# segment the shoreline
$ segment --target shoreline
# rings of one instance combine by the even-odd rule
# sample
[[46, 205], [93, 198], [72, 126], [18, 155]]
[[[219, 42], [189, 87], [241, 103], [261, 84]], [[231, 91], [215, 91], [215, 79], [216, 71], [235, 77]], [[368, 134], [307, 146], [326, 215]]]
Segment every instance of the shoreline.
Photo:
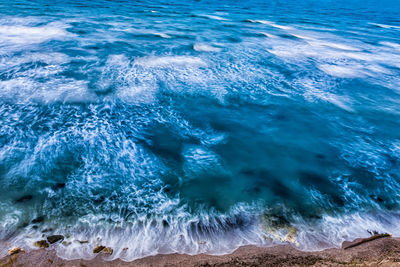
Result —
[[173, 253], [175, 254], [159, 254], [154, 256], [150, 256], [135, 260], [131, 262], [126, 262], [119, 259], [107, 261], [104, 254], [98, 254], [93, 260], [65, 260], [57, 256], [55, 249], [41, 249], [24, 252], [20, 252], [0, 259], [0, 267], [23, 266], [111, 266], [119, 267], [126, 266], [238, 266], [349, 266], [400, 266], [400, 237], [382, 236], [378, 238], [372, 238], [356, 239], [351, 242], [343, 242], [342, 248], [331, 248], [320, 251], [310, 252], [300, 251], [290, 245], [281, 245], [270, 247], [244, 246], [239, 248], [231, 254], [217, 255], [219, 256], [203, 254], [192, 255]]

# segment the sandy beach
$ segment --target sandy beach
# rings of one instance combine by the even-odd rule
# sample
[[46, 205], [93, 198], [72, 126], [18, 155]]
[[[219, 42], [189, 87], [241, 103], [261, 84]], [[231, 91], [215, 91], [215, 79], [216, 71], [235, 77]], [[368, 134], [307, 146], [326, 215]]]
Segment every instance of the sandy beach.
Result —
[[0, 260], [0, 267], [24, 266], [116, 266], [197, 266], [400, 266], [400, 238], [384, 237], [375, 240], [357, 239], [352, 242], [344, 242], [341, 248], [335, 248], [314, 252], [306, 252], [298, 250], [289, 245], [285, 245], [265, 248], [250, 246], [241, 247], [231, 254], [216, 256], [202, 254], [196, 255], [174, 254], [152, 256], [130, 262], [126, 262], [119, 260], [107, 261], [107, 257], [100, 252], [97, 257], [91, 260], [65, 260], [58, 257], [53, 249], [42, 249], [26, 252], [20, 252], [4, 258]]

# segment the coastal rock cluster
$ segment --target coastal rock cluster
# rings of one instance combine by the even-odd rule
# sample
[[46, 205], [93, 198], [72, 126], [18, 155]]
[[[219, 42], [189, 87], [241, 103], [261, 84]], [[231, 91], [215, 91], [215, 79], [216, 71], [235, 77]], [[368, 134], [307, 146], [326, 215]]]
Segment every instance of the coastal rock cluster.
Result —
[[42, 248], [48, 248], [49, 246], [49, 245], [46, 240], [38, 240], [40, 241], [36, 241], [34, 244], [35, 247]]
[[48, 248], [49, 246], [49, 244], [53, 244], [58, 242], [61, 241], [61, 243], [64, 239], [64, 236], [62, 235], [51, 235], [47, 237], [47, 240], [40, 240], [35, 242], [34, 245], [35, 247], [42, 248]]
[[109, 247], [106, 247], [101, 245], [97, 245], [93, 250], [93, 253], [97, 254], [98, 253], [103, 252], [101, 253], [111, 255], [113, 253], [113, 249]]
[[272, 237], [283, 242], [287, 242], [293, 244], [297, 246], [298, 245], [298, 241], [296, 239], [298, 231], [298, 229], [291, 225], [289, 221], [282, 216], [270, 216], [269, 214], [265, 213], [261, 216], [261, 221], [264, 228], [266, 232], [270, 234], [271, 236]]
[[[65, 237], [62, 235], [50, 235], [45, 239], [36, 241], [33, 245], [36, 247], [45, 249], [50, 247], [50, 245], [57, 243], [61, 243], [61, 241], [64, 246], [68, 246], [72, 243], [69, 241], [64, 241]], [[96, 245], [93, 250], [93, 253], [96, 254], [102, 253], [106, 255], [111, 255], [113, 254], [113, 250], [111, 247], [107, 247], [103, 245]], [[13, 248], [9, 250], [9, 255], [13, 255], [21, 252], [25, 252], [25, 250], [17, 247], [18, 248]], [[79, 243], [84, 244], [89, 243], [89, 241], [87, 240], [78, 240]]]
[[11, 249], [10, 250], [9, 248], [8, 253], [10, 256], [13, 255], [23, 252], [25, 252], [25, 250], [21, 248], [17, 247]]

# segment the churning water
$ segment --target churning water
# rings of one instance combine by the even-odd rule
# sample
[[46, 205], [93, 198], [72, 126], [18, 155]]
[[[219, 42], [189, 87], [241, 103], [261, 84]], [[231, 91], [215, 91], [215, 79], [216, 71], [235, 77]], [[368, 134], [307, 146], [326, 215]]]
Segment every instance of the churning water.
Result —
[[50, 234], [63, 234], [66, 242], [54, 245], [59, 256], [66, 258], [92, 258], [95, 244], [110, 246], [115, 252], [108, 258], [128, 260], [159, 253], [227, 253], [241, 245], [252, 244], [265, 246], [289, 242], [300, 249], [313, 250], [340, 245], [342, 241], [369, 235], [368, 231], [388, 232], [400, 236], [400, 1], [265, 0], [261, 1], [119, 1], [56, 1], [0, 0], [0, 257], [12, 246], [34, 248], [32, 243]]

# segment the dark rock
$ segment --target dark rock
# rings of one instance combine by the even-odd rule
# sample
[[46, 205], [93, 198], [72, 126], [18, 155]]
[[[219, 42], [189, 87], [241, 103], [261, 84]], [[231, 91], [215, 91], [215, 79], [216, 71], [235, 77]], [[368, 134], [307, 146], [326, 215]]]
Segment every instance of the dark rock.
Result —
[[164, 220], [162, 221], [163, 227], [169, 227], [169, 224], [167, 220]]
[[79, 240], [77, 241], [81, 244], [85, 244], [90, 242], [87, 240]]
[[290, 225], [290, 221], [284, 216], [276, 214], [272, 215], [274, 216], [269, 216], [267, 217], [270, 223], [273, 228], [284, 228]]
[[15, 200], [17, 201], [15, 202], [19, 203], [26, 202], [33, 199], [33, 196], [31, 195], [26, 195], [21, 197]]
[[55, 191], [56, 190], [60, 189], [65, 188], [66, 184], [64, 183], [58, 183], [56, 184], [52, 187]]
[[50, 232], [54, 230], [51, 228], [45, 228], [47, 229], [43, 229], [42, 232], [43, 233]]
[[93, 253], [98, 253], [102, 251], [102, 250], [106, 248], [106, 247], [101, 245], [97, 245], [93, 250]]
[[165, 187], [164, 190], [165, 193], [167, 193], [171, 191], [171, 188], [169, 187]]
[[53, 244], [59, 241], [63, 241], [64, 240], [64, 236], [62, 235], [52, 235], [47, 237], [47, 241], [51, 244]]
[[376, 201], [381, 203], [385, 201], [380, 197], [372, 194], [372, 195], [369, 196]]
[[367, 242], [369, 242], [378, 239], [388, 237], [390, 238], [393, 235], [386, 233], [380, 234], [376, 232], [374, 232], [374, 235], [368, 238], [357, 239], [352, 242], [343, 242], [342, 247], [343, 249], [347, 249], [355, 247]]
[[95, 198], [94, 201], [96, 204], [102, 203], [105, 199], [105, 197], [103, 196], [99, 196]]
[[49, 246], [49, 245], [46, 240], [39, 240], [41, 241], [36, 241], [34, 244], [34, 246], [41, 248], [48, 248]]
[[42, 216], [40, 216], [36, 218], [31, 221], [31, 223], [35, 223], [34, 224], [38, 223], [42, 223], [44, 221], [44, 217]]

